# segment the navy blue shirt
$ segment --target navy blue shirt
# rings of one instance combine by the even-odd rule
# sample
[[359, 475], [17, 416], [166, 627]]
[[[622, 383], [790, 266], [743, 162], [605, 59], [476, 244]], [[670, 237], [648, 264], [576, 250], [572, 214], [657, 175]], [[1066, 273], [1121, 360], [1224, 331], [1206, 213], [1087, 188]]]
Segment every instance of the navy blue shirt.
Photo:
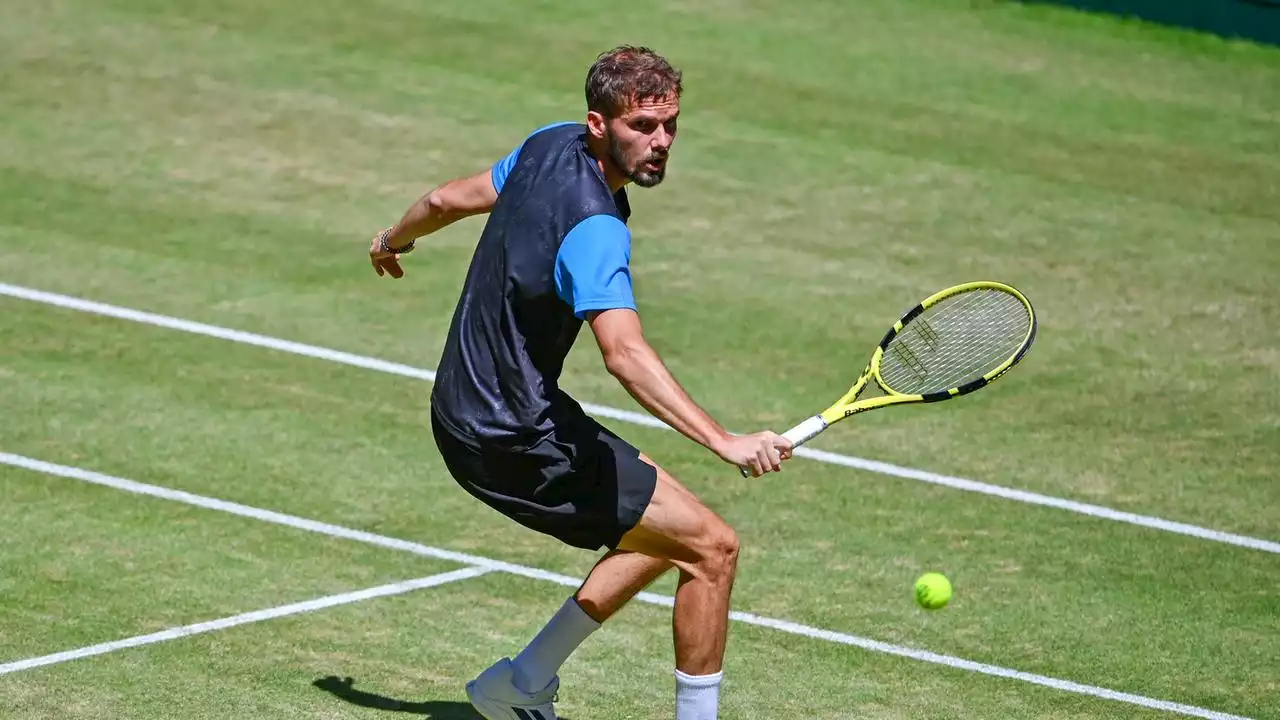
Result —
[[476, 248], [441, 357], [432, 394], [433, 413], [454, 435], [475, 445], [516, 449], [535, 445], [557, 425], [583, 416], [582, 408], [558, 387], [563, 364], [588, 311], [635, 307], [630, 278], [630, 234], [626, 224], [630, 211], [624, 190], [612, 194], [595, 158], [589, 153], [583, 124], [560, 123], [539, 129], [492, 168], [491, 174], [498, 196]]
[[[573, 309], [576, 316], [583, 320], [587, 311], [620, 308], [636, 309], [630, 279], [630, 233], [624, 221], [610, 214], [600, 214], [585, 218], [571, 229], [565, 237], [557, 254], [555, 281], [558, 295]], [[491, 175], [494, 187], [500, 194], [523, 148], [523, 144], [493, 166]], [[534, 135], [546, 130], [572, 125], [584, 128], [573, 123], [557, 123], [538, 129]]]

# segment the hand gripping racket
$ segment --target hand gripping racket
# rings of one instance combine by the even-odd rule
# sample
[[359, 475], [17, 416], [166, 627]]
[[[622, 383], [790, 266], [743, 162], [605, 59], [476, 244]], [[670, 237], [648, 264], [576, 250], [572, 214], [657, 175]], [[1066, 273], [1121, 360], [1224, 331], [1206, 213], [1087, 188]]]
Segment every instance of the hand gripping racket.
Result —
[[[800, 423], [782, 434], [798, 448], [837, 422], [864, 411], [908, 403], [930, 403], [949, 399], [983, 388], [1013, 367], [1033, 344], [1038, 326], [1033, 306], [1022, 293], [1011, 286], [997, 282], [981, 281], [952, 286], [931, 296], [905, 313], [883, 337], [863, 372], [848, 392], [824, 411]], [[869, 391], [880, 391], [875, 396], [861, 397]], [[739, 468], [745, 477], [749, 472]]]

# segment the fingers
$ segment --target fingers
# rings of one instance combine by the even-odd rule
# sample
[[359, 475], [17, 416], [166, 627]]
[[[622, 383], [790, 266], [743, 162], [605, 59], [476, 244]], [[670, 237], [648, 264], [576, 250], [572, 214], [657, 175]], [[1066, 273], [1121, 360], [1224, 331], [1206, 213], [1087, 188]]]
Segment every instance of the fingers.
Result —
[[371, 263], [378, 276], [381, 277], [388, 273], [395, 279], [403, 277], [404, 273], [399, 263], [400, 254], [387, 254], [382, 250], [381, 239], [381, 233], [375, 235], [370, 244], [369, 252]]
[[753, 476], [758, 477], [768, 473], [780, 471], [782, 458], [780, 452], [775, 449], [767, 433], [760, 433], [754, 437], [754, 456], [748, 458], [753, 470]]
[[758, 443], [755, 460], [758, 464], [758, 476], [772, 472], [781, 472], [783, 461], [791, 457], [792, 443], [783, 437], [771, 432], [762, 432], [757, 435]]
[[760, 477], [771, 472], [780, 472], [784, 461], [792, 457], [793, 444], [788, 439], [771, 432], [760, 432], [752, 435], [738, 436], [735, 440], [735, 448], [721, 457], [727, 461], [737, 465], [745, 477]]
[[399, 255], [371, 255], [371, 262], [375, 270], [380, 277], [389, 272], [392, 277], [397, 279], [403, 277], [404, 272], [398, 261], [400, 257]]
[[400, 255], [393, 255], [382, 260], [382, 265], [385, 270], [390, 273], [393, 278], [398, 279], [404, 276], [404, 272], [399, 263]]
[[767, 468], [767, 471], [777, 472], [781, 470], [781, 457], [779, 452], [773, 446], [771, 442], [766, 442], [761, 449], [764, 463], [762, 467]]
[[780, 460], [787, 460], [793, 457], [794, 446], [793, 442], [781, 435], [772, 436], [773, 446], [780, 454]]

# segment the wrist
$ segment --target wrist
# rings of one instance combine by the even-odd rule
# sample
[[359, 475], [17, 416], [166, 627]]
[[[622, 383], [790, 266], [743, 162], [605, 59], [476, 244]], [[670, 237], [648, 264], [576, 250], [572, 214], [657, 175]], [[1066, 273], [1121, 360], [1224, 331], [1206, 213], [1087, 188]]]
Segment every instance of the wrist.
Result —
[[416, 243], [416, 239], [410, 240], [406, 245], [398, 245], [398, 241], [393, 236], [393, 228], [386, 228], [379, 235], [380, 251], [395, 254], [406, 254], [412, 251]]
[[712, 434], [707, 443], [707, 447], [714, 453], [718, 455], [724, 455], [733, 436], [728, 432], [722, 428], [717, 427], [712, 430]]

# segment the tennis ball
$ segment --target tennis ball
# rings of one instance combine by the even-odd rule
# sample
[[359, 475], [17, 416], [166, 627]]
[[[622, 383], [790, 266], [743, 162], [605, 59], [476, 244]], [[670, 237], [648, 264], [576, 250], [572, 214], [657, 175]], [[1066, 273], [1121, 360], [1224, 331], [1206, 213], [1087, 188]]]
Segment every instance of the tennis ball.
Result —
[[947, 605], [952, 596], [952, 587], [950, 582], [942, 573], [930, 572], [921, 576], [915, 583], [915, 594], [917, 602], [924, 608], [930, 610], [939, 609]]

